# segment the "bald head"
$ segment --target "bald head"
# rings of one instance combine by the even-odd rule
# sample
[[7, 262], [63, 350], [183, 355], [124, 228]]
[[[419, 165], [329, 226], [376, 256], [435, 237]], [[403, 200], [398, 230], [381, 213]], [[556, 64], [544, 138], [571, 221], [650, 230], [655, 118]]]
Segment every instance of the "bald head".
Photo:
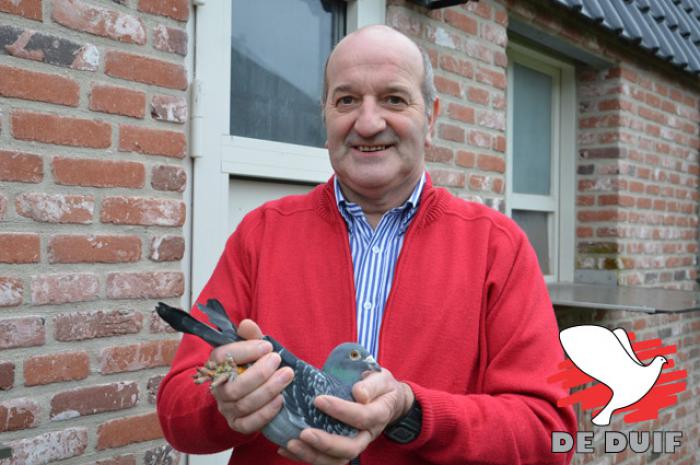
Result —
[[321, 99], [322, 110], [325, 106], [328, 95], [328, 68], [336, 64], [338, 55], [350, 54], [359, 55], [372, 48], [380, 48], [385, 49], [390, 47], [399, 51], [415, 68], [416, 72], [419, 76], [421, 92], [424, 102], [428, 119], [432, 118], [432, 102], [437, 98], [437, 92], [433, 80], [433, 70], [430, 60], [427, 55], [414, 41], [404, 34], [386, 25], [371, 25], [362, 28], [344, 37], [335, 47], [326, 61], [324, 72], [324, 84]]

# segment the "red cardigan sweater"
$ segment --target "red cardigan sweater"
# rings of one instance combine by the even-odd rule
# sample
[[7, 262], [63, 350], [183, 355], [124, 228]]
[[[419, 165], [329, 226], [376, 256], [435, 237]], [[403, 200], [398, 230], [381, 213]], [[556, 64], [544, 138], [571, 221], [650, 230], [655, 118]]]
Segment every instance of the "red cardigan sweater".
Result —
[[[380, 332], [378, 362], [411, 386], [424, 411], [421, 435], [409, 445], [399, 445], [381, 436], [360, 456], [362, 464], [527, 464], [568, 463], [571, 455], [550, 453], [551, 431], [575, 431], [576, 420], [572, 409], [556, 407], [556, 401], [567, 393], [546, 381], [563, 357], [552, 307], [533, 251], [522, 231], [508, 218], [484, 206], [459, 199], [427, 182], [422, 195], [420, 206], [406, 234]], [[249, 317], [298, 356], [319, 367], [337, 343], [356, 340], [355, 295], [352, 266], [346, 226], [335, 205], [331, 181], [302, 196], [293, 196], [265, 204], [248, 215], [227, 242], [225, 250], [198, 302], [214, 297], [221, 301], [235, 322]], [[158, 413], [165, 437], [176, 449], [190, 453], [212, 453], [235, 447], [230, 463], [257, 464], [288, 463], [261, 434], [242, 435], [229, 429], [206, 385], [195, 386], [191, 380], [195, 369], [206, 361], [212, 348], [197, 338], [184, 335], [170, 371], [159, 386]], [[191, 310], [196, 317], [207, 321], [198, 309]]]

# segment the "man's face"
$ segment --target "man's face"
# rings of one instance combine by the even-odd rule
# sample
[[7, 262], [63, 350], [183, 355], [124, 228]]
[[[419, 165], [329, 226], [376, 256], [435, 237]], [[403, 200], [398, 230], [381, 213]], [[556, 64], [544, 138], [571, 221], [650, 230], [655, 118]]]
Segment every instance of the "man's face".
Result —
[[405, 38], [382, 31], [363, 31], [340, 44], [329, 61], [327, 70], [328, 96], [324, 107], [328, 149], [332, 166], [347, 194], [375, 198], [391, 196], [392, 192], [411, 190], [423, 172], [425, 147], [430, 144], [430, 131], [433, 121], [428, 119], [420, 87], [423, 74], [423, 68], [420, 52]]

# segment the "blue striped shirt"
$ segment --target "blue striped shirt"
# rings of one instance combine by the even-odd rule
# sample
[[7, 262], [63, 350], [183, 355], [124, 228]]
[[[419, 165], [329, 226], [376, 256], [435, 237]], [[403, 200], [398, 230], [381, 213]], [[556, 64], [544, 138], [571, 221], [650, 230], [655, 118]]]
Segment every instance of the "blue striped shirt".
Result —
[[353, 264], [356, 295], [356, 310], [358, 334], [358, 342], [377, 358], [377, 353], [379, 333], [385, 306], [392, 284], [397, 260], [403, 244], [404, 234], [417, 210], [420, 197], [426, 179], [424, 173], [408, 199], [400, 206], [385, 213], [374, 231], [368, 222], [360, 206], [345, 199], [340, 188], [337, 178], [334, 179], [335, 194], [338, 208], [348, 227], [349, 241]]

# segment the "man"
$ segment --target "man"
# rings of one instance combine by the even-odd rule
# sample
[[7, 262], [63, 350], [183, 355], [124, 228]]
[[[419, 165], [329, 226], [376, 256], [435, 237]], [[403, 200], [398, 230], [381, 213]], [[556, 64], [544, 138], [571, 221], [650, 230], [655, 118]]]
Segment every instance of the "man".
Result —
[[[234, 447], [231, 463], [285, 463], [287, 459], [320, 464], [346, 463], [358, 455], [362, 464], [565, 463], [571, 456], [550, 454], [550, 432], [575, 430], [573, 411], [555, 407], [563, 391], [545, 381], [562, 358], [551, 304], [534, 253], [523, 233], [509, 219], [483, 206], [462, 201], [435, 187], [424, 174], [424, 153], [440, 106], [432, 88], [431, 66], [411, 39], [385, 26], [371, 26], [346, 36], [328, 58], [323, 104], [328, 149], [335, 177], [306, 196], [291, 196], [265, 205], [249, 214], [229, 240], [222, 257], [198, 301], [218, 298], [236, 321], [242, 321], [239, 333], [249, 340], [210, 350], [205, 343], [185, 335], [168, 376], [161, 383], [158, 406], [165, 437], [177, 449], [192, 453], [210, 453]], [[376, 355], [384, 370], [367, 376], [352, 388], [357, 404], [322, 395], [314, 401], [317, 408], [361, 430], [354, 439], [309, 429], [279, 450], [258, 433], [282, 407], [281, 391], [293, 380], [290, 368], [278, 369], [280, 360], [267, 343], [257, 340], [264, 330], [301, 358], [319, 367], [335, 344], [358, 339]], [[219, 362], [231, 355], [238, 364], [255, 362], [243, 375], [212, 390], [192, 385], [191, 374], [209, 358]], [[192, 314], [206, 320], [197, 309]]]

